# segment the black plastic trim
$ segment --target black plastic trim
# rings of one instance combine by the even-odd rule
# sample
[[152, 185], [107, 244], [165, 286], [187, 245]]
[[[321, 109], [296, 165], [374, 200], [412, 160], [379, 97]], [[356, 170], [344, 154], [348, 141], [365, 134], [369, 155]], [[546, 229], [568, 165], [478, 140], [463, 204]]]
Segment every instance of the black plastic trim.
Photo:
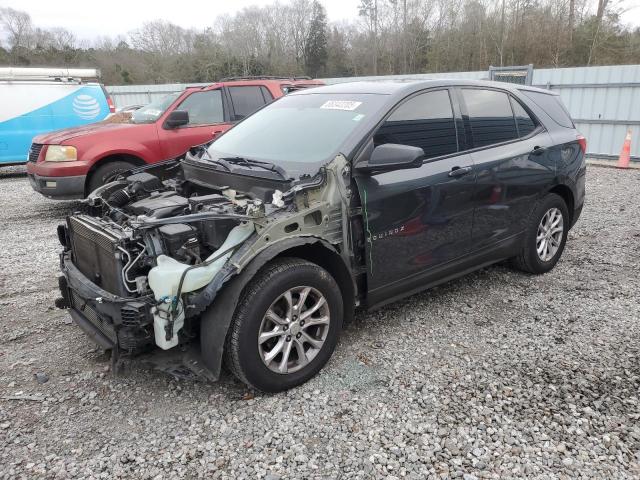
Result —
[[78, 311], [74, 309], [70, 309], [70, 314], [73, 320], [81, 329], [86, 334], [98, 345], [105, 349], [111, 349], [115, 347], [115, 344], [109, 339], [83, 315]]

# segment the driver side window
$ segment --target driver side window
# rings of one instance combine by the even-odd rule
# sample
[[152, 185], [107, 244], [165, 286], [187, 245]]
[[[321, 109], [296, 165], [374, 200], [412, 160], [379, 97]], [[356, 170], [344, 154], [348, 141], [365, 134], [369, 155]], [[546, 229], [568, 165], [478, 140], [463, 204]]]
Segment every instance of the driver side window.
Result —
[[408, 145], [423, 148], [427, 159], [458, 152], [456, 129], [449, 93], [446, 89], [423, 93], [411, 98], [400, 105], [387, 119], [378, 130], [374, 137], [374, 145], [389, 143]]
[[211, 91], [196, 92], [187, 97], [177, 108], [177, 110], [183, 110], [188, 112], [189, 116], [189, 122], [188, 126], [206, 125], [224, 122], [224, 117], [221, 90], [209, 90]]

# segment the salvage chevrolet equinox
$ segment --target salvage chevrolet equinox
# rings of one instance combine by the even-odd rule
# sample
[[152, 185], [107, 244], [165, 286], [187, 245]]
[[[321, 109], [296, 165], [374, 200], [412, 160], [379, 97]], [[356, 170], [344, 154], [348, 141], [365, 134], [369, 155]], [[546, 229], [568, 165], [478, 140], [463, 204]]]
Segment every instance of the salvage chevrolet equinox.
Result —
[[562, 254], [569, 231], [581, 214], [585, 193], [585, 139], [578, 132], [556, 94], [531, 87], [472, 81], [432, 81], [411, 83], [350, 83], [299, 91], [278, 100], [245, 119], [208, 146], [192, 148], [184, 158], [135, 169], [94, 191], [87, 200], [88, 211], [70, 216], [58, 231], [62, 245], [59, 307], [68, 308], [75, 323], [103, 348], [110, 349], [115, 362], [134, 356], [153, 359], [167, 371], [193, 372], [217, 380], [223, 363], [248, 386], [271, 393], [297, 386], [314, 376], [330, 359], [343, 325], [351, 321], [357, 308], [371, 309], [507, 258], [517, 269], [538, 275], [553, 269]]

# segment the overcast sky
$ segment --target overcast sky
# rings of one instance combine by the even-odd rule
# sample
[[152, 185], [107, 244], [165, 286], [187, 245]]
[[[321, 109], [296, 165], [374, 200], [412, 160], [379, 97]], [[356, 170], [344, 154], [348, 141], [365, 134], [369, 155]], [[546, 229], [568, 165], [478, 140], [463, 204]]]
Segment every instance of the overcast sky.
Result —
[[[72, 31], [78, 38], [88, 39], [103, 35], [113, 36], [127, 33], [141, 26], [143, 22], [158, 19], [168, 20], [183, 27], [201, 29], [212, 26], [216, 17], [222, 14], [235, 12], [252, 5], [266, 5], [273, 4], [275, 0], [198, 0], [176, 1], [159, 0], [155, 1], [135, 0], [103, 0], [99, 1], [73, 0], [0, 0], [0, 6], [7, 6], [30, 13], [34, 25], [41, 27], [62, 26]], [[320, 0], [326, 9], [330, 22], [357, 17], [359, 0]], [[289, 3], [285, 0], [281, 3]]]
[[[98, 1], [76, 0], [0, 0], [0, 6], [6, 6], [25, 11], [30, 14], [35, 25], [41, 27], [50, 27], [61, 26], [71, 30], [79, 39], [90, 39], [103, 35], [114, 36], [127, 33], [141, 26], [142, 22], [158, 19], [167, 20], [186, 28], [202, 29], [212, 25], [216, 16], [226, 13], [233, 13], [247, 6], [272, 4], [275, 0], [199, 0], [177, 1], [158, 0], [154, 1], [136, 0], [104, 0]], [[360, 0], [320, 0], [326, 8], [330, 22], [357, 18]], [[640, 0], [622, 0], [622, 5], [629, 10], [623, 17], [623, 22], [640, 26]]]

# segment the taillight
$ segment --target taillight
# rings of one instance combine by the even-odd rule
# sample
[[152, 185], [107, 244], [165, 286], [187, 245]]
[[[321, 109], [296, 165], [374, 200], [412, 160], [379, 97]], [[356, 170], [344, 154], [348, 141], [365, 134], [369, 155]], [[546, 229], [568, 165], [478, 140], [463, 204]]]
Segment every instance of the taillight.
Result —
[[577, 136], [577, 140], [583, 154], [585, 154], [586, 153], [587, 141], [585, 137], [583, 135], [579, 134]]
[[105, 85], [100, 85], [105, 97], [109, 108], [109, 112], [111, 113], [115, 113], [116, 111], [114, 103], [108, 92], [104, 86]]

